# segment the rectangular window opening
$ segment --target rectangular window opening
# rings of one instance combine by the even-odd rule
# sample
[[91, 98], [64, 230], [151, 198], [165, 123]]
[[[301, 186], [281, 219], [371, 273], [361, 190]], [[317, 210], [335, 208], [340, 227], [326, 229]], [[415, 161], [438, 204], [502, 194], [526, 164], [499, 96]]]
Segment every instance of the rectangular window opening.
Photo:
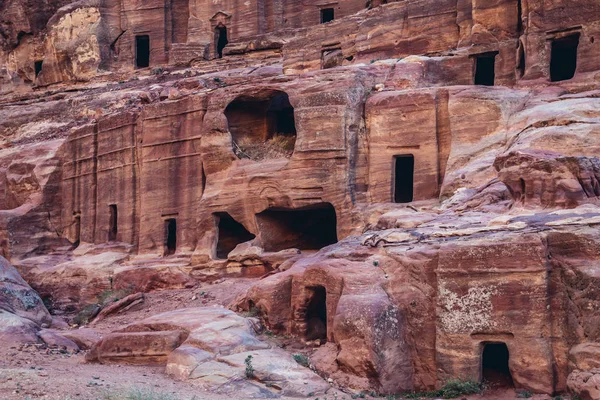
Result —
[[580, 33], [570, 35], [552, 40], [551, 49], [550, 78], [552, 82], [562, 81], [572, 79], [575, 75], [577, 67], [577, 55], [580, 37]]
[[118, 227], [118, 220], [117, 205], [112, 204], [114, 205], [109, 205], [109, 227], [108, 240], [111, 241], [116, 241], [117, 239]]
[[166, 219], [165, 222], [165, 229], [164, 252], [165, 257], [169, 255], [175, 254], [177, 246], [177, 228], [176, 219]]
[[326, 8], [320, 10], [321, 19], [321, 23], [327, 23], [334, 20], [334, 8]]
[[413, 201], [414, 189], [414, 157], [411, 153], [407, 155], [398, 155], [394, 157], [394, 186], [393, 190], [395, 203], [408, 203]]
[[486, 53], [475, 56], [475, 78], [474, 83], [475, 85], [494, 86], [495, 82], [495, 63], [496, 57], [498, 53]]
[[135, 37], [136, 53], [136, 68], [144, 68], [149, 67], [150, 63], [150, 40], [149, 35], [140, 35]]

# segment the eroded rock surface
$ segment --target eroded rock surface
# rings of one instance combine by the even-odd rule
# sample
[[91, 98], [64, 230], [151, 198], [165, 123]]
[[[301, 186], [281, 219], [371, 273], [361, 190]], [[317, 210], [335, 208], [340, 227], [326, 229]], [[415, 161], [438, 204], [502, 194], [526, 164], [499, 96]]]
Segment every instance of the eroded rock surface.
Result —
[[[103, 337], [91, 350], [85, 359], [105, 363], [136, 364], [151, 364], [166, 365], [166, 373], [180, 380], [189, 380], [205, 389], [219, 393], [229, 393], [244, 397], [277, 397], [282, 396], [305, 397], [323, 394], [329, 390], [330, 385], [312, 371], [299, 365], [290, 354], [280, 349], [273, 348], [256, 337], [257, 321], [242, 317], [222, 307], [182, 309], [154, 316], [130, 325]], [[248, 358], [253, 372], [246, 375]]]
[[49, 327], [52, 321], [51, 317], [38, 294], [23, 280], [16, 269], [4, 258], [0, 256], [0, 338], [5, 346], [12, 343], [29, 342], [38, 342], [37, 333], [41, 327]]
[[[597, 1], [472, 0], [341, 1], [337, 3], [285, 1], [129, 0], [38, 1], [6, 0], [0, 10], [0, 250], [57, 314], [75, 314], [90, 307], [96, 313], [105, 294], [184, 290], [225, 279], [251, 278], [257, 281], [231, 308], [256, 314], [269, 331], [294, 337], [308, 353], [318, 372], [345, 388], [389, 394], [436, 389], [451, 379], [489, 381], [549, 395], [571, 391], [595, 398], [597, 369], [595, 344], [600, 342], [599, 281], [600, 226], [600, 7]], [[92, 348], [89, 357], [99, 362], [165, 365], [170, 375], [225, 393], [241, 392], [250, 396], [303, 395], [328, 389], [316, 375], [294, 363], [287, 354], [258, 340], [250, 321], [223, 309], [186, 309], [138, 321], [97, 341], [98, 336], [46, 330], [39, 334], [45, 341]], [[27, 337], [48, 315], [22, 315], [27, 305], [11, 294], [3, 324]], [[255, 380], [243, 377], [247, 356], [254, 360]], [[502, 366], [489, 368], [491, 358]]]

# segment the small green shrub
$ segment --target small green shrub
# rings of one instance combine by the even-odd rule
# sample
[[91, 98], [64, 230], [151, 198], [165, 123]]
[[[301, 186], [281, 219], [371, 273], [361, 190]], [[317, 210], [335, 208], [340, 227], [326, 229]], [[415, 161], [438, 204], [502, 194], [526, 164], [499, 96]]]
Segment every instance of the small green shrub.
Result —
[[117, 290], [105, 290], [97, 296], [98, 303], [103, 306], [117, 301], [122, 299], [127, 296], [131, 294], [131, 290], [123, 289]]
[[104, 400], [177, 400], [169, 394], [158, 392], [153, 389], [132, 388], [121, 391], [115, 391], [105, 392], [102, 394]]
[[530, 398], [534, 395], [528, 390], [519, 390], [521, 391], [517, 391], [516, 397], [519, 398]]
[[454, 379], [449, 381], [444, 385], [440, 391], [441, 396], [447, 399], [454, 398], [463, 395], [478, 394], [483, 391], [483, 387], [480, 383], [473, 381], [463, 381], [458, 379]]
[[260, 316], [260, 309], [254, 306], [251, 306], [247, 312], [241, 312], [240, 315], [247, 318]]
[[309, 367], [310, 363], [309, 358], [302, 354], [293, 354], [293, 359], [299, 364], [305, 367]]
[[463, 395], [480, 394], [485, 390], [485, 386], [482, 384], [471, 380], [465, 381], [457, 379], [450, 380], [439, 390], [428, 392], [412, 393], [408, 393], [404, 395], [407, 398], [413, 399], [424, 398], [430, 398], [441, 397], [447, 399], [452, 399]]
[[99, 312], [102, 308], [97, 304], [88, 304], [81, 309], [75, 316], [73, 319], [73, 323], [81, 326], [89, 323]]
[[252, 360], [253, 356], [252, 355], [248, 355], [244, 362], [245, 362], [246, 367], [245, 370], [245, 374], [246, 378], [250, 379], [254, 378], [254, 369], [252, 364]]

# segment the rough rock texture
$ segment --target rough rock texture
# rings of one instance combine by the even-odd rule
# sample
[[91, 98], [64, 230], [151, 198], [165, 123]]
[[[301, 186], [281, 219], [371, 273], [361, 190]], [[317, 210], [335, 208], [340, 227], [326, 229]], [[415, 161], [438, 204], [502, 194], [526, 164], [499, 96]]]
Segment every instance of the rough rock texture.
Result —
[[[219, 307], [183, 309], [154, 316], [107, 335], [93, 346], [86, 359], [92, 362], [130, 364], [153, 364], [166, 365], [166, 373], [180, 380], [189, 380], [202, 387], [218, 393], [230, 393], [245, 397], [277, 397], [281, 396], [304, 397], [322, 394], [329, 390], [329, 385], [313, 372], [294, 361], [291, 355], [280, 349], [273, 349], [255, 336], [256, 322]], [[247, 378], [245, 361], [250, 356], [253, 376]]]
[[37, 342], [36, 332], [43, 326], [50, 326], [52, 319], [41, 299], [21, 277], [16, 269], [4, 258], [0, 256], [0, 339], [4, 345], [22, 342]]
[[569, 390], [583, 400], [594, 400], [600, 398], [600, 369], [595, 368], [589, 371], [581, 371], [577, 370], [569, 375], [568, 382]]
[[[600, 223], [600, 6], [597, 1], [478, 0], [342, 1], [334, 5], [315, 1], [122, 1], [37, 2], [11, 0], [0, 6], [5, 13], [0, 17], [0, 250], [57, 312], [74, 311], [96, 303], [105, 291], [123, 290], [132, 293], [194, 286], [197, 282], [239, 277], [256, 277], [258, 282], [232, 305], [238, 310], [257, 312], [270, 331], [294, 336], [318, 348], [312, 356], [318, 371], [343, 386], [386, 393], [438, 388], [451, 378], [487, 380], [489, 357], [503, 361], [505, 380], [522, 389], [551, 395], [569, 390], [595, 397], [595, 343], [600, 343], [599, 285]], [[101, 362], [159, 363], [173, 374], [227, 392], [240, 385], [256, 395], [271, 395], [275, 387], [239, 380], [246, 355], [270, 353], [256, 359], [258, 379], [270, 383], [262, 360], [278, 359], [281, 372], [293, 367], [280, 351], [264, 349], [244, 320], [226, 311], [189, 310], [136, 323], [101, 340], [90, 355]], [[298, 392], [286, 371], [272, 378], [288, 394]], [[229, 323], [210, 333], [203, 323]], [[506, 356], [487, 354], [499, 346]]]

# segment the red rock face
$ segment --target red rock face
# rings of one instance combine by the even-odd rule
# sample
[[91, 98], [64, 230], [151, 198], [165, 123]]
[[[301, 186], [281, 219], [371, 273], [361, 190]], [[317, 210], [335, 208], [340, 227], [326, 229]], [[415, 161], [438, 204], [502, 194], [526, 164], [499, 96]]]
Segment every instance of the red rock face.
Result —
[[[148, 291], [193, 286], [196, 282], [239, 277], [263, 277], [231, 306], [236, 309], [257, 312], [268, 330], [295, 336], [317, 347], [312, 359], [317, 369], [343, 386], [386, 393], [438, 388], [451, 379], [490, 380], [539, 393], [552, 394], [571, 390], [593, 398], [591, 384], [598, 375], [593, 356], [598, 339], [598, 285], [600, 162], [598, 79], [600, 68], [600, 9], [597, 2], [483, 1], [343, 1], [327, 7], [320, 2], [274, 1], [230, 2], [128, 1], [76, 2], [57, 10], [45, 27], [20, 17], [14, 23], [35, 25], [33, 39], [16, 45], [13, 27], [5, 28], [0, 113], [0, 228], [2, 253], [11, 258], [31, 285], [59, 309], [72, 309], [95, 302], [104, 290]], [[205, 357], [196, 348], [181, 348], [188, 332], [175, 327], [155, 336], [119, 331], [96, 347], [96, 360], [169, 363], [175, 376], [190, 376], [188, 360]], [[31, 92], [26, 80], [47, 88]], [[18, 2], [7, 3], [11, 10], [29, 8]], [[42, 71], [33, 69], [43, 54]]]

